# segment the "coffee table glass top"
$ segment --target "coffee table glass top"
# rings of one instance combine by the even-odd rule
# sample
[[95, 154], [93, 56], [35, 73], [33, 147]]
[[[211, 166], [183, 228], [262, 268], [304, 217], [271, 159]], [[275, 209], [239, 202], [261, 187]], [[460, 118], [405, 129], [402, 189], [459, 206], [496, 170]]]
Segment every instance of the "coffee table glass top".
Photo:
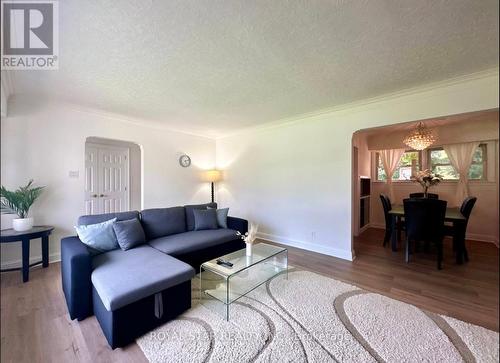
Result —
[[230, 305], [253, 290], [281, 273], [285, 273], [287, 278], [288, 264], [288, 250], [284, 248], [263, 243], [260, 243], [252, 246], [252, 256], [246, 256], [246, 248], [220, 257], [224, 260], [232, 263], [233, 267], [227, 267], [224, 265], [218, 265], [215, 259], [206, 262], [201, 265], [200, 280], [200, 302], [212, 310], [220, 311], [228, 321], [229, 319]]
[[246, 249], [242, 249], [221, 257], [219, 257], [234, 264], [230, 268], [223, 265], [217, 265], [217, 258], [201, 264], [203, 269], [208, 269], [221, 275], [229, 277], [241, 271], [259, 263], [266, 259], [283, 252], [287, 249], [280, 247], [262, 243], [252, 245], [252, 257], [246, 256]]

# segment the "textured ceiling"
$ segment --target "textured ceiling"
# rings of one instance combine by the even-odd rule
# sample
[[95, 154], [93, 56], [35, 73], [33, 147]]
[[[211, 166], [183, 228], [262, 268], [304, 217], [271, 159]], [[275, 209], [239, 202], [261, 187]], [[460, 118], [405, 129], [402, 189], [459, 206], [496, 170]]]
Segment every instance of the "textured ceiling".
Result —
[[183, 0], [153, 1], [149, 0], [97, 1], [60, 0], [60, 69], [56, 71], [13, 71], [14, 92], [39, 95], [105, 111], [157, 122], [169, 127], [216, 137], [240, 129], [457, 76], [498, 67], [498, 0], [314, 0], [278, 0], [268, 1], [226, 0], [217, 1]]

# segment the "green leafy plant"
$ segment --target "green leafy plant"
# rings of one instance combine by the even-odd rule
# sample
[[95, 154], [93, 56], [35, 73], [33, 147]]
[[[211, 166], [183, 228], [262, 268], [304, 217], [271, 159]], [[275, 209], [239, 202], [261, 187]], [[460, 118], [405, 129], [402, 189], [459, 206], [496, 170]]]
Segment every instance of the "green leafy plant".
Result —
[[27, 218], [30, 207], [40, 195], [44, 187], [44, 186], [37, 187], [33, 186], [33, 180], [30, 180], [26, 186], [21, 186], [15, 191], [9, 191], [2, 185], [0, 189], [0, 208], [2, 214], [17, 214], [21, 218]]

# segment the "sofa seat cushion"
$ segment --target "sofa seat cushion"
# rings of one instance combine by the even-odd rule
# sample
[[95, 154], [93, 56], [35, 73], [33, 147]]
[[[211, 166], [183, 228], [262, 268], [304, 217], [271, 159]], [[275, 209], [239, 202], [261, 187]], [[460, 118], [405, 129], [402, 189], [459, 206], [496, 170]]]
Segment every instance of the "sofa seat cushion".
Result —
[[108, 252], [94, 257], [92, 261], [93, 269], [91, 280], [103, 303], [108, 311], [113, 311], [134, 302], [191, 279], [194, 275], [194, 269], [187, 264], [163, 253], [147, 245], [143, 245], [126, 251], [120, 249]]
[[149, 245], [162, 252], [170, 255], [177, 256], [210, 247], [237, 239], [236, 231], [231, 229], [217, 229], [215, 230], [207, 230], [191, 231], [159, 238], [149, 241]]

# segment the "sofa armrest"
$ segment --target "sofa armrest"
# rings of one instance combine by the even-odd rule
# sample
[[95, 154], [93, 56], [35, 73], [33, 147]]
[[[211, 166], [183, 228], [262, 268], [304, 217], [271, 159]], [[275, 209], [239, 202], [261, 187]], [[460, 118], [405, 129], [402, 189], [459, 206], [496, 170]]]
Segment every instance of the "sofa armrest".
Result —
[[247, 232], [248, 232], [248, 222], [247, 220], [235, 217], [228, 216], [227, 219], [227, 225], [229, 229], [237, 230], [238, 231], [243, 234]]
[[73, 236], [61, 239], [61, 263], [62, 285], [71, 319], [76, 319], [81, 320], [92, 315], [92, 295], [91, 286], [92, 258], [86, 246], [82, 243], [78, 237]]

